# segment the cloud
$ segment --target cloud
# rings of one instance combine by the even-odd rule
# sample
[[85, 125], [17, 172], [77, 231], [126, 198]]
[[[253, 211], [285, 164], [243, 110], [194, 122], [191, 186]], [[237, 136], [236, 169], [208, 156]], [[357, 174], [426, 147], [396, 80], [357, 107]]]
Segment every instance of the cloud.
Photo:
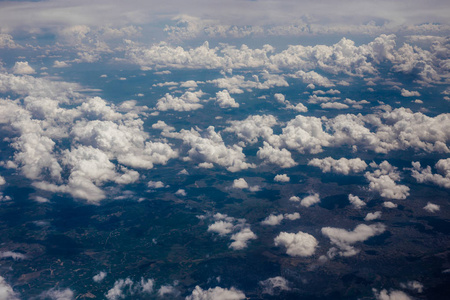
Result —
[[305, 106], [301, 103], [296, 104], [295, 106], [291, 104], [291, 102], [287, 100], [286, 100], [284, 95], [280, 93], [275, 93], [274, 96], [275, 100], [280, 103], [285, 105], [286, 108], [294, 110], [298, 112], [307, 112], [308, 110], [306, 106]]
[[382, 214], [381, 211], [377, 211], [373, 213], [368, 213], [364, 219], [366, 221], [372, 221], [380, 218]]
[[154, 281], [153, 279], [147, 279], [141, 278], [141, 281], [135, 282], [129, 278], [125, 278], [127, 279], [122, 279], [116, 280], [113, 287], [107, 291], [105, 295], [106, 299], [111, 300], [116, 300], [123, 299], [129, 297], [133, 297], [145, 294], [149, 294], [153, 293]]
[[187, 195], [186, 191], [184, 189], [180, 189], [176, 191], [175, 194], [175, 195], [179, 196], [183, 196], [183, 197]]
[[427, 211], [431, 213], [434, 213], [440, 210], [440, 206], [432, 203], [430, 202], [428, 202], [426, 206], [423, 208]]
[[0, 251], [0, 258], [12, 258], [14, 260], [22, 260], [27, 258], [26, 255], [25, 255], [21, 253], [10, 251]]
[[[9, 166], [19, 169], [24, 176], [34, 181], [32, 185], [37, 188], [60, 193], [70, 193], [73, 197], [87, 200], [94, 203], [106, 197], [100, 187], [109, 180], [119, 184], [127, 184], [139, 180], [139, 173], [126, 167], [150, 169], [156, 164], [165, 164], [171, 158], [177, 157], [178, 153], [165, 143], [151, 141], [149, 135], [143, 129], [143, 121], [138, 117], [146, 108], [137, 106], [133, 101], [127, 101], [118, 106], [113, 105], [98, 97], [84, 99], [83, 95], [74, 92], [80, 86], [63, 82], [56, 83], [45, 79], [38, 79], [28, 76], [17, 77], [12, 75], [0, 74], [3, 79], [0, 91], [16, 93], [24, 96], [23, 102], [8, 100], [2, 101], [0, 112], [2, 123], [15, 134], [11, 146], [15, 149], [14, 160], [9, 162]], [[70, 140], [70, 145], [63, 144], [62, 140]], [[89, 165], [97, 167], [92, 169]]]
[[149, 181], [147, 184], [148, 187], [154, 189], [164, 188], [165, 186], [163, 182], [161, 181]]
[[229, 289], [225, 289], [220, 287], [210, 288], [207, 290], [203, 290], [200, 286], [196, 286], [191, 295], [186, 296], [186, 300], [238, 300], [245, 299], [245, 294], [241, 291], [233, 287]]
[[321, 108], [326, 109], [339, 109], [337, 110], [343, 109], [347, 109], [350, 107], [347, 105], [342, 103], [336, 102], [327, 102], [325, 103], [321, 103], [320, 106]]
[[236, 99], [232, 98], [227, 90], [223, 90], [216, 93], [216, 101], [221, 108], [226, 108], [230, 107], [235, 108], [239, 107], [239, 104], [234, 100]]
[[373, 167], [378, 167], [379, 169], [374, 171], [373, 173], [367, 172], [365, 174], [366, 179], [368, 179], [370, 183], [369, 186], [369, 190], [379, 193], [381, 197], [400, 200], [405, 199], [409, 196], [409, 187], [403, 185], [399, 185], [395, 182], [400, 180], [400, 176], [397, 170], [397, 168], [391, 165], [387, 161], [383, 161], [380, 165], [373, 163], [370, 165]]
[[263, 225], [268, 225], [272, 226], [279, 225], [284, 218], [283, 214], [276, 215], [272, 214], [271, 214], [260, 223]]
[[262, 225], [266, 225], [273, 226], [278, 225], [285, 219], [292, 220], [290, 221], [296, 220], [300, 218], [300, 214], [296, 212], [295, 213], [289, 214], [281, 214], [277, 215], [271, 214], [267, 217], [261, 222]]
[[293, 149], [301, 153], [308, 153], [315, 154], [323, 151], [322, 147], [330, 145], [331, 136], [324, 131], [321, 119], [314, 117], [306, 117], [299, 115], [294, 118], [295, 119], [290, 120], [282, 130], [282, 134], [278, 136], [274, 136], [268, 141], [276, 146], [281, 147], [285, 147], [289, 149]]
[[231, 126], [225, 128], [224, 132], [230, 132], [235, 133], [237, 137], [247, 143], [253, 144], [258, 142], [258, 138], [261, 137], [266, 140], [270, 138], [273, 134], [272, 127], [277, 124], [277, 120], [274, 116], [270, 115], [252, 115], [241, 121], [230, 121]]
[[264, 141], [263, 143], [263, 147], [260, 147], [257, 153], [258, 158], [264, 160], [265, 163], [273, 164], [277, 165], [282, 168], [290, 168], [298, 164], [292, 159], [291, 154], [287, 149], [280, 149], [272, 146], [268, 143]]
[[417, 292], [420, 293], [424, 292], [423, 291], [424, 285], [421, 283], [415, 280], [413, 281], [409, 281], [405, 284], [402, 283], [401, 286], [402, 288], [406, 288]]
[[420, 162], [412, 162], [413, 169], [412, 170], [412, 176], [420, 183], [432, 183], [445, 188], [450, 188], [450, 158], [446, 159], [440, 159], [435, 165], [436, 170], [440, 173], [433, 173], [430, 166], [428, 166], [425, 168], [421, 168]]
[[387, 208], [396, 208], [398, 205], [394, 203], [389, 201], [385, 201], [384, 203], [383, 201], [383, 206]]
[[228, 247], [234, 250], [241, 250], [247, 247], [250, 240], [258, 238], [252, 231], [249, 224], [247, 224], [245, 219], [236, 219], [220, 213], [216, 213], [212, 218], [216, 221], [208, 227], [208, 232], [213, 232], [217, 233], [221, 236], [226, 236], [232, 233], [230, 238], [233, 242]]
[[40, 299], [44, 299], [61, 300], [73, 300], [74, 298], [74, 292], [69, 288], [64, 289], [60, 289], [52, 288], [52, 289], [42, 292], [39, 296]]
[[10, 49], [21, 48], [21, 46], [15, 43], [12, 36], [8, 34], [4, 33], [0, 33], [0, 48], [8, 48]]
[[5, 281], [4, 277], [0, 276], [0, 299], [9, 300], [17, 300], [19, 299], [18, 295], [9, 284]]
[[107, 274], [106, 272], [100, 271], [99, 273], [94, 276], [93, 277], [93, 281], [97, 283], [101, 282], [106, 278]]
[[208, 232], [213, 232], [217, 233], [222, 236], [226, 235], [232, 232], [235, 226], [230, 222], [222, 221], [216, 221], [216, 222], [208, 226]]
[[340, 249], [339, 254], [342, 256], [351, 256], [356, 255], [359, 251], [352, 246], [353, 244], [358, 242], [362, 242], [374, 236], [378, 235], [382, 233], [386, 230], [386, 225], [379, 223], [370, 225], [361, 224], [357, 225], [353, 231], [349, 231], [344, 229], [329, 227], [323, 227], [321, 230], [322, 234], [326, 236], [330, 239], [331, 243], [335, 245]]
[[241, 249], [247, 248], [249, 240], [256, 239], [257, 237], [251, 230], [250, 228], [244, 228], [238, 232], [233, 234], [230, 239], [234, 241], [228, 247], [234, 250], [243, 250]]
[[299, 71], [295, 73], [294, 77], [302, 79], [303, 82], [307, 84], [312, 84], [321, 86], [326, 87], [334, 87], [335, 85], [327, 78], [319, 74], [314, 71], [305, 72], [303, 71]]
[[385, 289], [384, 289], [379, 292], [375, 289], [373, 289], [374, 294], [377, 300], [413, 300], [408, 295], [401, 291], [397, 290], [392, 290], [389, 292]]
[[7, 184], [6, 183], [6, 181], [4, 177], [2, 176], [0, 176], [0, 186]]
[[279, 182], [289, 182], [290, 180], [289, 176], [286, 175], [288, 174], [278, 174], [274, 177], [274, 181]]
[[290, 256], [296, 256], [305, 257], [312, 256], [315, 252], [316, 248], [318, 244], [317, 240], [310, 234], [299, 231], [298, 233], [293, 233], [281, 232], [274, 240], [275, 246], [282, 246], [286, 248], [286, 253]]
[[157, 293], [160, 298], [168, 297], [171, 298], [177, 298], [180, 294], [180, 292], [174, 286], [170, 285], [164, 285], [159, 288]]
[[403, 88], [401, 90], [401, 95], [404, 97], [419, 97], [422, 95], [417, 91], [409, 91]]
[[30, 66], [29, 65], [27, 61], [23, 61], [25, 62], [16, 62], [12, 69], [12, 71], [14, 74], [21, 75], [27, 75], [34, 74], [36, 73], [34, 69]]
[[[320, 198], [318, 193], [313, 193], [315, 194], [312, 194], [303, 198], [300, 202], [300, 206], [301, 205], [305, 207], [309, 207], [315, 204], [320, 202]], [[292, 201], [294, 200], [289, 199]]]
[[360, 209], [364, 206], [367, 204], [363, 201], [357, 196], [355, 196], [351, 194], [349, 194], [348, 198], [350, 202], [356, 209]]
[[209, 126], [206, 130], [201, 133], [193, 129], [189, 131], [184, 129], [177, 133], [166, 133], [165, 136], [182, 139], [184, 143], [190, 146], [191, 148], [188, 152], [189, 158], [195, 161], [213, 163], [224, 167], [231, 172], [235, 172], [255, 167], [255, 165], [245, 162], [245, 156], [243, 152], [243, 148], [237, 145], [230, 147], [226, 146], [220, 134], [215, 132], [215, 128], [213, 126]]
[[241, 189], [245, 189], [249, 187], [247, 182], [246, 182], [244, 178], [238, 178], [240, 179], [235, 179], [233, 182], [233, 183], [232, 187], [234, 188]]
[[351, 173], [358, 173], [363, 171], [367, 168], [367, 164], [362, 160], [360, 158], [352, 159], [341, 158], [337, 160], [331, 157], [327, 157], [322, 159], [315, 158], [309, 161], [308, 165], [319, 167], [324, 173], [330, 172], [347, 175]]
[[281, 292], [284, 291], [289, 291], [292, 289], [289, 287], [290, 283], [285, 278], [280, 276], [276, 276], [276, 277], [269, 278], [263, 281], [260, 281], [259, 284], [262, 288], [262, 294], [277, 295]]
[[179, 97], [174, 97], [168, 93], [163, 97], [159, 99], [156, 105], [156, 109], [162, 111], [174, 110], [177, 111], [190, 111], [199, 109], [204, 106], [198, 102], [200, 102], [200, 97], [205, 94], [201, 91], [193, 92], [187, 91]]

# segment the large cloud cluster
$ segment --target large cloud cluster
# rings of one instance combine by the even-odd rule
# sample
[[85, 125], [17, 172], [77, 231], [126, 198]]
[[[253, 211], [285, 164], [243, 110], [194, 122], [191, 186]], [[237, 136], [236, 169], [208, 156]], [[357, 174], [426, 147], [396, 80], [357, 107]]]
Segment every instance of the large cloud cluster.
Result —
[[[54, 192], [70, 193], [74, 197], [96, 202], [107, 197], [101, 187], [105, 182], [112, 181], [119, 184], [128, 184], [138, 180], [140, 174], [126, 167], [149, 169], [156, 164], [165, 164], [169, 159], [179, 156], [167, 143], [151, 141], [149, 136], [143, 129], [143, 122], [138, 116], [146, 107], [138, 108], [133, 101], [126, 102], [119, 106], [111, 105], [99, 97], [85, 99], [74, 91], [77, 86], [62, 82], [60, 86], [50, 81], [26, 76], [20, 77], [2, 74], [5, 79], [1, 89], [23, 96], [16, 100], [4, 99], [0, 101], [0, 119], [4, 129], [9, 129], [15, 136], [12, 145], [16, 151], [12, 160], [8, 161], [6, 167], [19, 169], [23, 175], [32, 180], [35, 187]], [[119, 164], [112, 163], [115, 159]]]

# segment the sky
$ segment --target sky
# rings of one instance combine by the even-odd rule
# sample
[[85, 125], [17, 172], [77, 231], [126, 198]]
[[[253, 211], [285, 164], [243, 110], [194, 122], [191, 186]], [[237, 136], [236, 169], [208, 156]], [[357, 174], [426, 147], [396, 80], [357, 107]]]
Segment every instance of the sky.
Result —
[[449, 250], [450, 128], [450, 5], [444, 1], [164, 1], [0, 1], [0, 299], [198, 299], [445, 299], [449, 291], [450, 260], [445, 253]]

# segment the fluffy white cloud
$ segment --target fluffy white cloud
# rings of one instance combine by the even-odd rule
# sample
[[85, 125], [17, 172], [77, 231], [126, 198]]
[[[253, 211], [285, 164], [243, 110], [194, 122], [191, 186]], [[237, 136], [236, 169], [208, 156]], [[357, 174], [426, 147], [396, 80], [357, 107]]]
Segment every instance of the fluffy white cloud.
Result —
[[156, 105], [156, 109], [162, 111], [174, 110], [177, 111], [190, 111], [199, 109], [204, 106], [198, 102], [200, 102], [200, 97], [205, 94], [201, 91], [193, 92], [187, 91], [179, 97], [175, 97], [167, 93], [165, 96], [159, 99]]
[[29, 65], [27, 61], [23, 61], [25, 62], [16, 62], [12, 69], [12, 71], [14, 74], [21, 75], [27, 75], [34, 74], [36, 73], [34, 69], [30, 66]]
[[351, 194], [349, 194], [348, 198], [351, 204], [357, 209], [359, 209], [366, 205], [367, 204], [363, 201], [357, 196], [355, 196]]
[[234, 241], [228, 247], [234, 250], [241, 250], [245, 248], [247, 248], [248, 244], [249, 241], [258, 237], [252, 232], [250, 228], [243, 228], [238, 232], [233, 234], [230, 239]]
[[106, 299], [111, 300], [116, 300], [123, 299], [129, 297], [134, 297], [145, 294], [149, 294], [153, 293], [154, 281], [153, 279], [147, 279], [141, 278], [141, 281], [135, 282], [129, 278], [124, 279], [120, 279], [115, 281], [114, 286], [110, 289], [108, 291], [105, 295]]
[[413, 169], [412, 170], [412, 176], [420, 183], [432, 183], [445, 188], [450, 188], [450, 158], [445, 159], [440, 159], [435, 165], [436, 170], [440, 173], [433, 173], [430, 166], [427, 166], [427, 168], [421, 168], [420, 162], [412, 162]]
[[155, 189], [164, 188], [165, 186], [163, 182], [161, 181], [149, 181], [147, 184], [148, 187], [151, 188]]
[[246, 182], [244, 178], [238, 178], [240, 179], [235, 179], [233, 182], [233, 183], [232, 187], [234, 188], [241, 189], [245, 189], [249, 187], [247, 182]]
[[274, 181], [279, 182], [289, 182], [290, 180], [289, 176], [286, 175], [288, 174], [278, 174], [274, 177]]
[[314, 71], [305, 72], [303, 71], [299, 71], [295, 73], [294, 77], [301, 78], [303, 82], [307, 84], [312, 84], [327, 87], [331, 87], [335, 86], [329, 79], [319, 74]]
[[400, 185], [396, 184], [396, 181], [400, 180], [400, 175], [396, 167], [390, 165], [387, 161], [383, 161], [382, 163], [378, 165], [374, 163], [371, 163], [371, 167], [379, 168], [372, 173], [366, 172], [365, 176], [370, 182], [369, 186], [369, 190], [379, 193], [381, 197], [392, 199], [399, 199], [397, 200], [405, 199], [409, 194], [409, 187], [404, 185]]
[[217, 233], [222, 236], [225, 236], [233, 233], [230, 238], [233, 242], [228, 247], [234, 250], [241, 250], [247, 247], [250, 240], [258, 238], [251, 230], [249, 224], [247, 224], [245, 219], [237, 219], [228, 216], [224, 214], [216, 213], [212, 218], [216, 221], [208, 227], [208, 232], [213, 232]]
[[99, 273], [94, 276], [93, 277], [93, 281], [97, 283], [101, 282], [102, 281], [106, 278], [107, 274], [106, 272], [100, 271]]
[[406, 288], [417, 292], [420, 293], [424, 292], [423, 291], [424, 285], [421, 283], [415, 280], [413, 281], [409, 281], [405, 284], [402, 283], [401, 286], [402, 288]]
[[403, 292], [398, 290], [393, 290], [389, 292], [385, 289], [384, 289], [379, 292], [375, 289], [373, 291], [377, 300], [411, 300], [413, 299]]
[[[318, 193], [313, 193], [315, 194], [312, 194], [303, 198], [300, 202], [300, 206], [301, 205], [305, 207], [309, 207], [315, 204], [320, 202], [320, 197]], [[291, 198], [290, 200], [292, 201]]]
[[282, 130], [282, 134], [278, 136], [272, 136], [269, 141], [272, 145], [279, 147], [285, 147], [296, 150], [301, 153], [309, 152], [313, 154], [318, 153], [323, 151], [322, 147], [329, 146], [329, 142], [332, 137], [324, 131], [321, 119], [314, 117], [306, 117], [299, 115], [294, 119], [289, 121], [286, 126]]
[[[8, 166], [17, 168], [28, 178], [34, 180], [33, 185], [38, 188], [54, 192], [70, 193], [74, 197], [96, 202], [106, 197], [100, 186], [109, 180], [124, 185], [139, 179], [139, 173], [123, 166], [150, 169], [155, 164], [164, 164], [170, 159], [179, 155], [168, 144], [150, 141], [149, 136], [143, 129], [143, 122], [138, 115], [147, 108], [136, 106], [134, 101], [128, 101], [119, 106], [110, 104], [98, 97], [87, 99], [73, 91], [80, 88], [76, 85], [63, 82], [56, 83], [43, 79], [38, 79], [28, 76], [18, 77], [6, 74], [0, 74], [3, 79], [0, 90], [24, 95], [23, 102], [10, 100], [0, 101], [0, 122], [17, 135], [10, 145], [16, 150], [13, 161], [8, 162]], [[63, 140], [69, 138], [71, 150], [66, 149]], [[62, 175], [63, 166], [66, 172]]]
[[384, 203], [383, 201], [383, 206], [387, 208], [396, 208], [398, 205], [394, 203], [389, 201], [385, 201]]
[[269, 278], [263, 281], [258, 282], [262, 288], [262, 294], [266, 294], [273, 295], [279, 294], [282, 291], [289, 291], [292, 289], [289, 287], [290, 283], [285, 278], [280, 276], [276, 276], [276, 277]]
[[187, 296], [185, 300], [238, 300], [245, 299], [245, 295], [242, 291], [238, 290], [233, 287], [229, 289], [225, 289], [220, 287], [210, 288], [207, 290], [203, 290], [200, 286], [196, 286], [191, 295]]
[[344, 229], [329, 227], [325, 227], [321, 229], [322, 234], [326, 236], [330, 239], [331, 243], [335, 245], [340, 249], [339, 254], [343, 256], [351, 256], [356, 255], [359, 251], [351, 245], [358, 242], [362, 242], [372, 237], [378, 235], [384, 232], [386, 228], [385, 224], [378, 223], [371, 225], [359, 224], [353, 231], [349, 231]]
[[21, 46], [15, 43], [12, 36], [8, 34], [4, 33], [0, 33], [0, 48], [8, 48], [12, 49], [17, 48], [21, 48]]
[[272, 214], [271, 214], [267, 217], [261, 222], [262, 225], [266, 225], [273, 226], [278, 225], [285, 219], [292, 220], [290, 221], [296, 220], [300, 218], [300, 214], [296, 212], [295, 213], [289, 214], [287, 213], [283, 215], [283, 214], [276, 215]]
[[241, 121], [230, 121], [231, 126], [226, 128], [224, 131], [227, 132], [232, 132], [236, 134], [238, 138], [242, 140], [246, 143], [254, 144], [254, 143], [258, 142], [258, 138], [261, 137], [266, 140], [270, 138], [273, 134], [272, 127], [276, 125], [277, 121], [275, 117], [271, 115], [252, 115]]
[[327, 103], [322, 103], [320, 104], [321, 108], [326, 109], [339, 109], [337, 110], [343, 109], [347, 109], [350, 107], [347, 105], [342, 103], [336, 102], [325, 102]]
[[277, 215], [271, 214], [260, 223], [263, 225], [268, 225], [272, 226], [279, 225], [284, 218], [284, 215], [282, 214]]
[[308, 110], [306, 106], [305, 106], [301, 103], [299, 103], [295, 105], [291, 104], [291, 102], [287, 100], [286, 100], [284, 95], [280, 93], [275, 93], [274, 95], [275, 101], [276, 99], [279, 103], [284, 104], [287, 109], [291, 109], [296, 111], [299, 112], [307, 112]]
[[225, 221], [219, 220], [221, 221], [216, 221], [216, 222], [208, 226], [208, 232], [213, 232], [217, 233], [222, 236], [223, 236], [232, 232], [235, 227], [233, 224], [233, 223]]
[[440, 210], [440, 206], [432, 203], [430, 202], [428, 202], [426, 206], [423, 208], [427, 211], [431, 213], [434, 213]]
[[286, 214], [284, 215], [285, 219], [292, 220], [296, 220], [300, 218], [300, 214], [297, 212], [290, 214]]
[[12, 258], [14, 260], [22, 260], [27, 258], [26, 255], [25, 255], [21, 253], [10, 251], [0, 251], [0, 258]]
[[382, 214], [381, 211], [377, 211], [373, 213], [368, 213], [364, 219], [366, 221], [372, 221], [380, 218]]
[[293, 233], [281, 232], [274, 240], [275, 246], [284, 246], [286, 249], [286, 254], [293, 256], [298, 256], [305, 257], [310, 256], [314, 254], [317, 246], [318, 246], [318, 241], [310, 234], [299, 231], [298, 233]]
[[282, 168], [289, 168], [297, 165], [297, 163], [292, 159], [291, 154], [288, 150], [283, 148], [281, 149], [272, 146], [268, 143], [264, 141], [263, 143], [263, 147], [260, 147], [257, 153], [258, 158], [264, 160], [264, 162], [277, 165]]
[[18, 295], [9, 284], [5, 281], [4, 277], [0, 276], [0, 299], [9, 300], [17, 300], [19, 299]]
[[404, 97], [419, 97], [422, 95], [417, 91], [409, 91], [403, 88], [401, 90], [401, 95]]
[[221, 108], [225, 108], [230, 107], [236, 108], [240, 106], [239, 105], [235, 100], [236, 99], [232, 98], [227, 90], [223, 90], [216, 93], [216, 101]]
[[64, 289], [60, 289], [52, 288], [52, 289], [45, 291], [39, 295], [41, 299], [62, 300], [73, 300], [74, 298], [74, 292], [69, 288]]
[[324, 173], [330, 172], [347, 175], [351, 173], [358, 173], [363, 171], [367, 168], [367, 164], [362, 160], [360, 158], [352, 159], [341, 158], [337, 160], [331, 157], [327, 157], [322, 159], [315, 158], [309, 161], [308, 165], [319, 167]]
[[186, 191], [184, 189], [180, 189], [176, 191], [175, 194], [175, 195], [179, 196], [183, 196], [183, 197], [187, 195]]
[[255, 164], [250, 164], [245, 161], [245, 155], [243, 152], [243, 148], [237, 145], [230, 147], [225, 145], [221, 135], [215, 132], [215, 128], [213, 126], [209, 126], [205, 131], [199, 131], [192, 129], [189, 131], [184, 129], [179, 132], [162, 132], [165, 136], [183, 140], [183, 142], [191, 147], [188, 153], [190, 159], [204, 164], [204, 162], [217, 164], [221, 166], [226, 167], [228, 171], [235, 172], [255, 167]]
[[4, 177], [2, 176], [0, 176], [0, 186], [3, 185], [7, 184], [6, 183], [6, 181]]

